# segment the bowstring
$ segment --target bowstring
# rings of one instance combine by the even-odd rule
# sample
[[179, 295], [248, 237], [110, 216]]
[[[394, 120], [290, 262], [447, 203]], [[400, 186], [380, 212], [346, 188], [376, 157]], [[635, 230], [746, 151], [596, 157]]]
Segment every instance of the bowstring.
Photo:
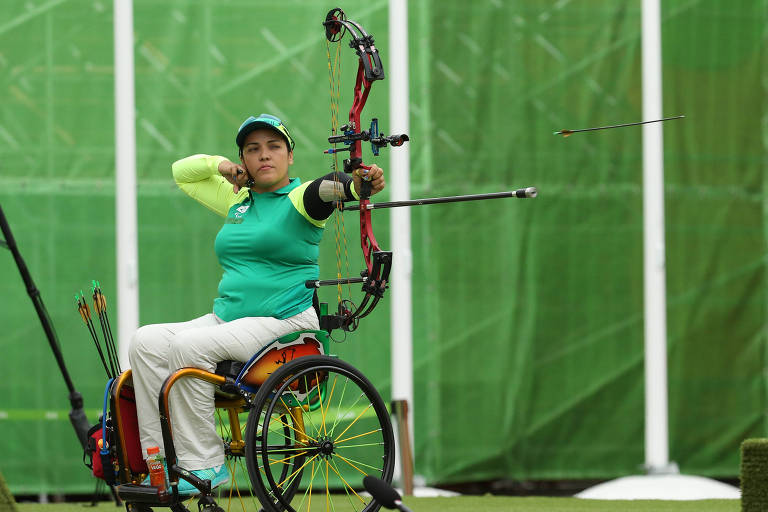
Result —
[[[340, 93], [341, 77], [341, 38], [335, 43], [332, 58], [331, 42], [326, 39], [326, 47], [328, 62], [330, 95], [331, 125], [331, 131], [333, 136], [337, 135], [339, 127]], [[343, 279], [341, 253], [343, 239], [343, 249], [346, 266], [347, 276], [351, 276], [347, 239], [341, 199], [337, 199], [336, 204], [337, 211], [334, 220], [335, 249], [337, 268], [337, 279]], [[338, 153], [334, 152], [331, 167], [334, 177], [334, 188], [337, 192], [343, 189], [338, 179]], [[340, 306], [343, 299], [343, 283], [337, 283], [337, 301]], [[352, 298], [351, 285], [348, 281], [348, 297]], [[338, 143], [333, 143], [332, 148], [336, 149]]]

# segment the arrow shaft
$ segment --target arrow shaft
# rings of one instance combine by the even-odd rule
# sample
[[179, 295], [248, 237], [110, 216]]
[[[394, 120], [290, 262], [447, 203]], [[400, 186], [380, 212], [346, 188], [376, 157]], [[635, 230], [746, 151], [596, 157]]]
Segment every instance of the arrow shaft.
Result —
[[684, 118], [684, 115], [670, 117], [654, 120], [645, 121], [629, 123], [590, 128], [571, 130], [562, 130], [558, 132], [555, 132], [555, 134], [568, 134], [580, 132], [594, 131], [608, 129], [632, 126], [640, 125], [659, 122]]

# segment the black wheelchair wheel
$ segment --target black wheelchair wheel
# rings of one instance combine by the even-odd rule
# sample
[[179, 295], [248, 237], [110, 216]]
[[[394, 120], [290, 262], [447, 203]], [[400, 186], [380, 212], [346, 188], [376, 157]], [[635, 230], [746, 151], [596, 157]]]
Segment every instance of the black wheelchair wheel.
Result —
[[[259, 493], [253, 472], [258, 472], [263, 476], [264, 472], [257, 469], [261, 466], [258, 461], [261, 454], [262, 438], [262, 430], [264, 414], [255, 407], [249, 415], [245, 432], [246, 446], [246, 463], [251, 484], [254, 494], [263, 506], [263, 493]], [[269, 450], [274, 453], [293, 453], [295, 441], [293, 433], [296, 429], [292, 415], [285, 411], [277, 414], [277, 421], [282, 428], [273, 427], [271, 434], [268, 439]], [[291, 497], [295, 494], [301, 479], [296, 477], [301, 471], [304, 458], [300, 453], [274, 465], [273, 473], [280, 482], [289, 482], [282, 490], [284, 496]]]
[[246, 452], [247, 466], [253, 489], [266, 509], [275, 512], [292, 512], [311, 509], [313, 502], [329, 510], [335, 510], [338, 506], [358, 512], [375, 512], [381, 506], [363, 491], [362, 479], [369, 475], [391, 482], [394, 465], [394, 440], [389, 414], [379, 394], [367, 378], [349, 363], [327, 356], [306, 356], [295, 360], [281, 367], [267, 379], [256, 395], [246, 430], [246, 443], [256, 448]]

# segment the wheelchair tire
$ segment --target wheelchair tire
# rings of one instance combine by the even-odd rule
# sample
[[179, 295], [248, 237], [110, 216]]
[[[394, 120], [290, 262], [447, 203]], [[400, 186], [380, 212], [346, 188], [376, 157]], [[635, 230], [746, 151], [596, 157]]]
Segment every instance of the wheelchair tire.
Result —
[[293, 512], [309, 508], [312, 501], [319, 500], [326, 509], [335, 509], [338, 502], [359, 512], [375, 512], [381, 506], [362, 491], [362, 477], [369, 475], [391, 482], [394, 465], [394, 439], [389, 414], [379, 394], [367, 378], [350, 364], [330, 356], [306, 356], [285, 364], [272, 374], [259, 389], [247, 421], [246, 444], [254, 448], [246, 450], [247, 466], [253, 489], [265, 509], [274, 512]]

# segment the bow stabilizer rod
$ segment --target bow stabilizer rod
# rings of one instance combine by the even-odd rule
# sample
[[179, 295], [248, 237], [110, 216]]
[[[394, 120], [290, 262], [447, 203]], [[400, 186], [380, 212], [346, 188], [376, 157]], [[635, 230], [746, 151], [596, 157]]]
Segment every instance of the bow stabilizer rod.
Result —
[[684, 114], [682, 115], [653, 120], [629, 123], [590, 128], [571, 130], [561, 130], [552, 133], [555, 135], [562, 135], [563, 137], [567, 137], [574, 133], [591, 131], [595, 131], [609, 129], [640, 125], [685, 118]]
[[[434, 204], [494, 199], [507, 198], [535, 198], [539, 191], [534, 187], [528, 187], [510, 191], [480, 194], [426, 198], [421, 199], [387, 202], [373, 203], [369, 203], [363, 207], [370, 210], [377, 209]], [[341, 207], [342, 211], [359, 211], [360, 208], [358, 204], [351, 204]]]

